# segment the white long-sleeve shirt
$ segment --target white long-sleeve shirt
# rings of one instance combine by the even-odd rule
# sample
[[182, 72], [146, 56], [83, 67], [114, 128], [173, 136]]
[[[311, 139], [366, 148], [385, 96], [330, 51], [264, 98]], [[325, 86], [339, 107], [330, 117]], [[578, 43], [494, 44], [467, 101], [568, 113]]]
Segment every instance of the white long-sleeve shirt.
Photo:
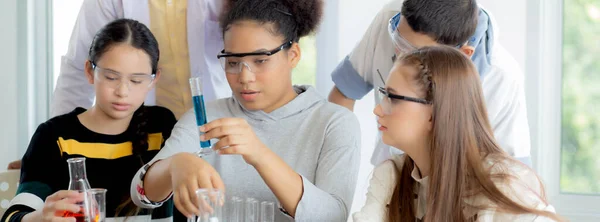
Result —
[[[396, 155], [375, 168], [368, 190], [366, 203], [359, 212], [353, 213], [353, 220], [356, 222], [383, 222], [388, 221], [388, 206], [397, 185], [398, 178], [404, 162], [404, 155]], [[534, 172], [529, 168], [521, 164], [510, 164], [505, 167], [492, 167], [492, 174], [503, 172], [515, 177], [500, 181], [494, 181], [497, 187], [506, 195], [514, 201], [522, 205], [544, 211], [555, 212], [554, 208], [549, 204], [544, 202], [540, 195], [542, 189], [541, 185]], [[504, 221], [535, 221], [537, 222], [554, 221], [545, 217], [532, 214], [514, 214], [497, 211], [493, 208], [482, 210], [467, 208], [463, 212], [467, 218], [477, 215], [477, 221], [481, 222]], [[426, 213], [427, 191], [429, 184], [429, 177], [421, 177], [416, 164], [410, 176], [416, 181], [415, 195], [418, 197], [415, 200], [416, 211], [415, 215], [418, 219], [422, 219]], [[487, 205], [491, 202], [481, 194], [464, 200], [465, 202], [478, 206]], [[486, 162], [485, 166], [491, 166], [494, 162]]]
[[[526, 164], [530, 164], [530, 137], [524, 90], [524, 75], [518, 64], [504, 48], [497, 42], [499, 31], [495, 29], [493, 17], [481, 9], [476, 34], [470, 39], [468, 44], [474, 46], [476, 49], [472, 59], [481, 74], [482, 88], [490, 122], [499, 145], [508, 153]], [[395, 0], [386, 5], [377, 15], [362, 38], [352, 51], [338, 66], [332, 73], [332, 79], [338, 89], [347, 97], [354, 100], [359, 100], [373, 89], [385, 85], [378, 73], [386, 80], [393, 65], [396, 54], [395, 47], [388, 31], [389, 20], [400, 13], [403, 1]], [[397, 149], [388, 147], [379, 138], [370, 163], [376, 166], [388, 159], [394, 154], [399, 154]], [[375, 101], [379, 101], [378, 94], [375, 92]]]

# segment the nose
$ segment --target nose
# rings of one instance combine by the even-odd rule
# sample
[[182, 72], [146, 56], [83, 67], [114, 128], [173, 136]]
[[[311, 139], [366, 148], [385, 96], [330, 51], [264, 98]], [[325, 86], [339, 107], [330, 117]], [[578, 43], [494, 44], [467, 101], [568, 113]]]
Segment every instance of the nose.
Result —
[[241, 71], [239, 75], [239, 79], [240, 83], [245, 84], [250, 83], [255, 81], [255, 75], [252, 71], [249, 65], [245, 63], [241, 63]]
[[378, 104], [374, 109], [373, 112], [376, 116], [380, 118], [383, 117], [383, 109], [381, 105], [382, 104]]
[[115, 94], [120, 97], [127, 97], [130, 91], [130, 87], [126, 80], [121, 80], [115, 91]]

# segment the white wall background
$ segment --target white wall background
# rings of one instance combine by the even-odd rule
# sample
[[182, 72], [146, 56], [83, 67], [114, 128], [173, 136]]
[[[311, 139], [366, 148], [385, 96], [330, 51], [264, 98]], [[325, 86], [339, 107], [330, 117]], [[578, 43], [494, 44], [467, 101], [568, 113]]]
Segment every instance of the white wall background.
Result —
[[495, 0], [477, 0], [489, 13], [491, 13], [497, 23], [497, 29], [500, 32], [495, 34], [497, 39], [499, 36], [499, 41], [516, 60], [519, 64], [521, 69], [525, 69], [526, 30], [526, 5], [527, 1], [519, 0], [505, 0], [501, 1]]
[[[361, 0], [340, 0], [338, 12], [339, 18], [338, 35], [338, 62], [346, 57], [360, 40], [376, 15], [389, 0], [371, 0], [367, 1]], [[362, 145], [359, 175], [353, 202], [351, 212], [359, 211], [364, 204], [371, 174], [373, 169], [370, 159], [374, 149], [375, 141], [377, 134], [377, 128], [375, 120], [375, 116], [372, 112], [374, 105], [373, 93], [371, 92], [355, 104], [355, 113], [360, 121], [362, 136]]]
[[48, 90], [49, 88], [47, 70], [48, 51], [52, 49], [47, 47], [50, 24], [46, 17], [51, 9], [47, 7], [47, 1], [29, 0], [1, 0], [0, 5], [0, 19], [3, 30], [0, 40], [0, 67], [4, 68], [0, 74], [0, 89], [2, 89], [0, 99], [0, 159], [0, 170], [5, 169], [8, 163], [21, 158], [26, 150], [30, 137], [40, 123], [45, 121], [47, 117]]
[[52, 15], [54, 25], [52, 34], [54, 41], [52, 42], [53, 46], [52, 59], [53, 57], [53, 70], [54, 74], [52, 77], [53, 86], [55, 85], [59, 74], [61, 61], [60, 58], [67, 53], [69, 41], [80, 9], [83, 2], [83, 0], [53, 0], [52, 5], [54, 13]]
[[17, 16], [17, 0], [2, 0], [0, 3], [0, 21], [2, 21], [2, 26], [3, 32], [0, 36], [0, 67], [2, 67], [2, 71], [0, 71], [0, 163], [0, 171], [4, 169], [10, 161], [19, 158], [18, 139], [17, 131], [18, 127], [18, 120], [17, 122], [18, 111], [17, 89], [18, 64], [17, 55]]

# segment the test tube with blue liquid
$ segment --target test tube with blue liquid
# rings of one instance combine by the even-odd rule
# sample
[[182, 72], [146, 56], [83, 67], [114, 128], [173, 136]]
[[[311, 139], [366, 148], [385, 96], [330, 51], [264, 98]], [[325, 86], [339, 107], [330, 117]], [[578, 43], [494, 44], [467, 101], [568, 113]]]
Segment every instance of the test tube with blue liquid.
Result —
[[[189, 79], [190, 86], [193, 103], [195, 114], [197, 126], [199, 127], [206, 124], [207, 122], [206, 108], [202, 91], [202, 82], [200, 77], [194, 77]], [[197, 153], [198, 156], [204, 156], [208, 155], [212, 153], [211, 143], [209, 139], [208, 141], [200, 141], [200, 149]], [[199, 131], [199, 135], [205, 134]]]

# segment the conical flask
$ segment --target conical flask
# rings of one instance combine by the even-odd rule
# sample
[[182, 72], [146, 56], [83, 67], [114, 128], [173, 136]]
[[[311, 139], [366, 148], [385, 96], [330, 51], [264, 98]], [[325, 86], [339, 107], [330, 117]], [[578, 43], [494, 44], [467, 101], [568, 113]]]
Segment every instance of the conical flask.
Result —
[[97, 222], [97, 219], [89, 217], [88, 215], [93, 215], [91, 210], [89, 206], [90, 199], [87, 195], [87, 191], [91, 190], [90, 184], [87, 179], [85, 161], [86, 157], [78, 157], [76, 158], [71, 158], [67, 160], [69, 170], [69, 174], [70, 178], [68, 190], [72, 190], [79, 191], [83, 196], [82, 202], [75, 203], [81, 206], [80, 212], [76, 212], [64, 211], [63, 217], [74, 217], [76, 220], [76, 222]]
[[68, 190], [75, 190], [83, 192], [91, 189], [90, 185], [87, 179], [86, 168], [85, 163], [86, 157], [78, 157], [76, 158], [71, 158], [67, 160], [68, 165], [69, 169], [70, 180]]

